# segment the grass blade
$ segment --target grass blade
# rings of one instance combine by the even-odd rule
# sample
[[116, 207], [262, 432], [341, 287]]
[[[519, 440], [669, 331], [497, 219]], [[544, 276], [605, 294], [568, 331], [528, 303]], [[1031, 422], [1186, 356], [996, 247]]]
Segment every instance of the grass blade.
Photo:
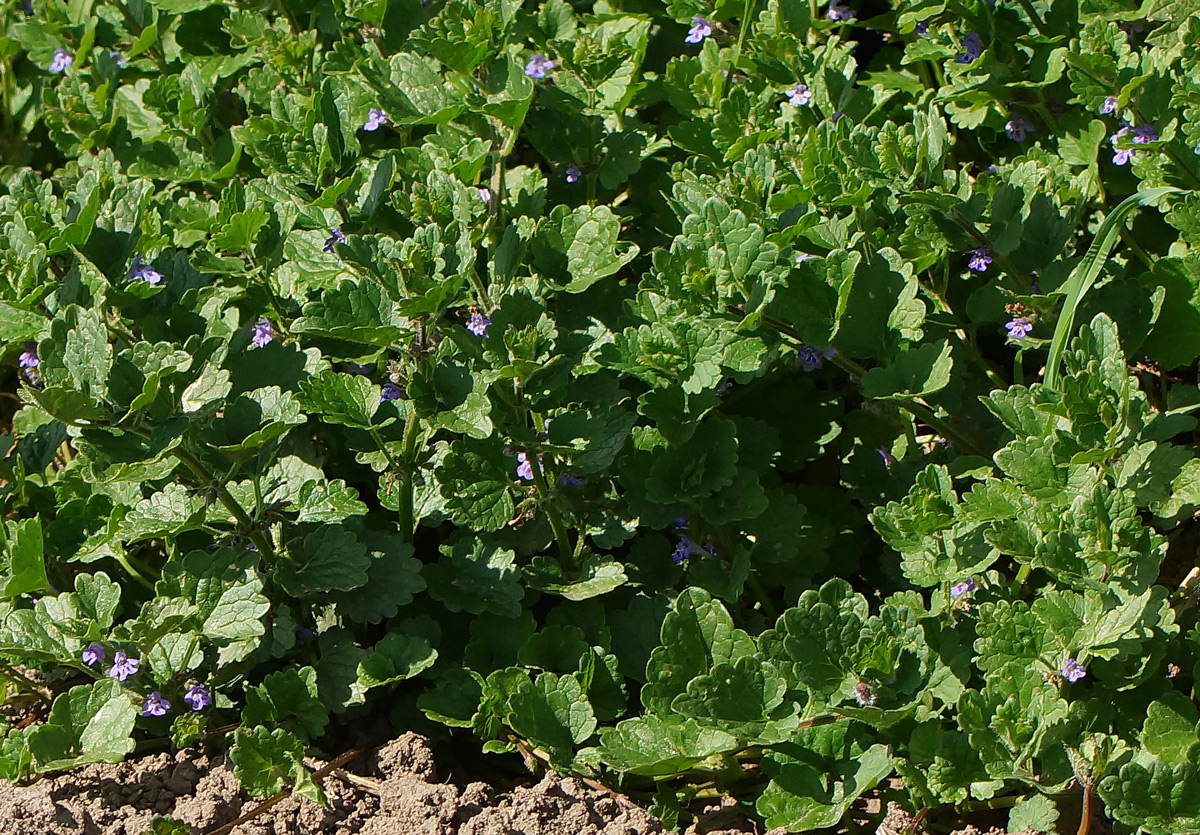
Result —
[[1139, 207], [1151, 203], [1168, 194], [1183, 193], [1180, 189], [1172, 187], [1158, 187], [1138, 192], [1121, 202], [1103, 221], [1088, 251], [1068, 280], [1064, 307], [1060, 314], [1050, 346], [1043, 385], [1053, 389], [1058, 385], [1062, 356], [1072, 329], [1077, 310], [1083, 298], [1094, 284], [1129, 214]]

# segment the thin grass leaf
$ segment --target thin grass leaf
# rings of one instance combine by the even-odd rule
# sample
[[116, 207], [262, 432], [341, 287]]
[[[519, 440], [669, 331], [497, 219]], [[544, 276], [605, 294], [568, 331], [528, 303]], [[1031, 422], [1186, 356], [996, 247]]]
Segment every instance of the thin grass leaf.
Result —
[[1138, 192], [1122, 202], [1103, 221], [1086, 255], [1073, 272], [1067, 284], [1066, 300], [1055, 329], [1048, 356], [1044, 384], [1051, 389], [1056, 387], [1059, 380], [1062, 357], [1068, 338], [1072, 332], [1076, 312], [1083, 298], [1094, 284], [1129, 214], [1139, 207], [1156, 201], [1165, 195], [1183, 193], [1180, 189], [1172, 187], [1160, 187]]

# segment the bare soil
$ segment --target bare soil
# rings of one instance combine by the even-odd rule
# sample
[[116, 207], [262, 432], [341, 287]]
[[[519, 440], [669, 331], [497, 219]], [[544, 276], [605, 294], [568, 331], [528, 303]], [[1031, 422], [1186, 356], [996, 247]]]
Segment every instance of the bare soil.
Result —
[[[411, 732], [387, 744], [368, 757], [331, 772], [323, 781], [329, 808], [290, 796], [230, 831], [227, 826], [260, 804], [242, 791], [225, 757], [197, 755], [194, 751], [152, 755], [114, 765], [94, 765], [21, 787], [0, 781], [0, 832], [4, 835], [145, 835], [156, 817], [169, 817], [190, 825], [198, 835], [402, 835], [649, 835], [666, 832], [662, 823], [622, 797], [549, 773], [534, 785], [499, 793], [483, 782], [460, 786], [440, 780], [426, 739]], [[764, 835], [759, 827], [728, 802], [707, 808], [683, 835]], [[895, 807], [878, 832], [889, 835], [888, 825], [901, 833], [910, 821]], [[974, 835], [981, 831], [971, 828], [955, 835]], [[1005, 835], [995, 829], [986, 835]], [[783, 835], [782, 829], [765, 835]]]

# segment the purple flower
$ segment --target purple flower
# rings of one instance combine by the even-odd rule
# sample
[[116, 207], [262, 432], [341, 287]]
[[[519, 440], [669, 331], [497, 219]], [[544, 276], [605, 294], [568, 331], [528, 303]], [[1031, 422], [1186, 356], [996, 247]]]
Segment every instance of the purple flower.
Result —
[[49, 66], [49, 70], [54, 73], [61, 73], [72, 66], [73, 59], [70, 53], [61, 48], [57, 48], [54, 53], [52, 60]]
[[1018, 142], [1022, 141], [1026, 138], [1027, 132], [1033, 130], [1033, 125], [1027, 118], [1020, 114], [1013, 114], [1013, 117], [1005, 124], [1006, 132], [1009, 138]]
[[565, 179], [567, 183], [572, 184], [578, 181], [583, 173], [578, 166], [572, 165], [567, 168]]
[[171, 706], [170, 702], [164, 699], [159, 691], [154, 691], [146, 697], [142, 710], [142, 716], [161, 716], [165, 715]]
[[1145, 144], [1152, 141], [1157, 141], [1159, 137], [1154, 127], [1145, 123], [1142, 127], [1133, 129], [1133, 137], [1132, 141], [1137, 144]]
[[397, 384], [389, 382], [382, 386], [381, 398], [381, 402], [392, 401], [399, 400], [402, 396], [402, 390]]
[[914, 29], [915, 34], [919, 36], [925, 36], [932, 21], [932, 18], [927, 18], [916, 23]]
[[120, 51], [110, 51], [108, 55], [118, 67], [125, 67], [127, 63], [126, 57]]
[[563, 486], [572, 487], [576, 487], [584, 485], [586, 482], [586, 478], [582, 476], [567, 475], [560, 478], [560, 482]]
[[978, 585], [974, 577], [969, 577], [967, 580], [952, 586], [950, 591], [953, 598], [959, 598], [978, 589]]
[[522, 452], [517, 454], [518, 467], [515, 473], [521, 478], [528, 481], [533, 481], [534, 477], [531, 460], [527, 457], [526, 453]]
[[129, 658], [124, 651], [117, 651], [114, 656], [114, 662], [108, 673], [108, 677], [116, 678], [120, 681], [124, 681], [129, 677], [137, 673], [140, 665], [140, 660], [135, 658]]
[[804, 262], [814, 257], [816, 257], [810, 253], [800, 252], [795, 255], [794, 259], [794, 263], [798, 266]]
[[1129, 148], [1114, 149], [1113, 163], [1119, 166], [1126, 165], [1134, 155], [1135, 151]]
[[295, 633], [297, 642], [301, 644], [306, 644], [312, 639], [313, 633], [311, 629], [303, 626], [296, 626]]
[[1085, 667], [1077, 662], [1074, 658], [1068, 658], [1061, 671], [1062, 675], [1070, 682], [1076, 682], [1084, 677], [1087, 672]]
[[895, 465], [896, 459], [888, 452], [886, 448], [881, 446], [876, 450], [883, 460], [885, 467], [890, 468]]
[[1109, 115], [1115, 113], [1117, 109], [1117, 98], [1114, 96], [1107, 96], [1104, 100], [1100, 113], [1104, 115]]
[[703, 40], [711, 35], [713, 30], [710, 22], [703, 17], [695, 16], [692, 19], [692, 25], [684, 39], [686, 43], [699, 43]]
[[136, 253], [135, 258], [130, 270], [129, 276], [134, 279], [141, 280], [151, 285], [158, 285], [162, 280], [162, 275], [151, 266], [142, 262], [141, 253]]
[[485, 337], [487, 334], [487, 329], [491, 324], [490, 319], [478, 311], [472, 312], [472, 314], [466, 326], [471, 333], [479, 337]]
[[183, 697], [184, 701], [188, 703], [193, 711], [197, 712], [202, 710], [212, 704], [212, 698], [207, 688], [199, 684], [190, 687]]
[[866, 682], [859, 681], [854, 687], [853, 692], [855, 700], [860, 706], [870, 706], [874, 705], [876, 701], [876, 697], [871, 688]]
[[85, 665], [90, 667], [103, 662], [105, 659], [105, 649], [103, 645], [99, 643], [94, 643], [82, 651], [81, 659]]
[[323, 247], [324, 251], [331, 253], [335, 252], [334, 248], [336, 244], [343, 244], [347, 243], [347, 237], [338, 226], [330, 229], [330, 236], [326, 241]]
[[271, 323], [267, 318], [263, 317], [258, 320], [254, 328], [251, 344], [256, 348], [262, 348], [273, 340], [274, 336], [274, 331]]
[[796, 365], [802, 367], [807, 372], [822, 368], [825, 360], [837, 356], [837, 352], [835, 348], [818, 349], [810, 345], [806, 345], [799, 350], [797, 356]]
[[1022, 339], [1032, 331], [1033, 325], [1029, 319], [1024, 317], [1018, 317], [1005, 324], [1009, 337], [1015, 339]]
[[984, 49], [984, 45], [981, 38], [977, 32], [970, 32], [963, 38], [962, 45], [965, 52], [956, 58], [957, 62], [964, 64], [971, 63], [981, 57]]
[[804, 106], [809, 104], [813, 96], [812, 91], [804, 84], [798, 83], [786, 91], [789, 103], [794, 106]]
[[678, 564], [691, 557], [700, 553], [700, 549], [695, 542], [685, 535], [680, 535], [678, 544], [672, 555], [672, 559], [673, 563]]
[[27, 342], [24, 346], [24, 351], [19, 355], [18, 360], [19, 367], [25, 369], [33, 369], [38, 367], [39, 363], [37, 352], [36, 344], [32, 342]]
[[847, 21], [853, 19], [855, 15], [841, 0], [832, 0], [827, 9], [827, 16], [830, 21]]
[[541, 79], [545, 77], [547, 71], [553, 70], [555, 66], [554, 62], [539, 54], [535, 54], [530, 58], [525, 67], [524, 71], [526, 76], [537, 79]]
[[687, 530], [690, 524], [689, 516], [685, 515], [681, 515], [674, 520], [673, 526], [676, 531], [683, 531]]
[[492, 198], [492, 194], [489, 188], [483, 187], [478, 187], [477, 193], [480, 200], [485, 203], [489, 203]]
[[365, 365], [354, 363], [349, 363], [345, 373], [346, 373], [352, 376], [370, 376], [371, 372], [371, 368]]
[[378, 108], [370, 108], [368, 118], [362, 130], [370, 131], [374, 131], [383, 125], [388, 123], [388, 118], [385, 112]]
[[968, 263], [970, 269], [981, 273], [986, 271], [993, 260], [985, 248], [978, 248], [972, 252], [972, 256]]

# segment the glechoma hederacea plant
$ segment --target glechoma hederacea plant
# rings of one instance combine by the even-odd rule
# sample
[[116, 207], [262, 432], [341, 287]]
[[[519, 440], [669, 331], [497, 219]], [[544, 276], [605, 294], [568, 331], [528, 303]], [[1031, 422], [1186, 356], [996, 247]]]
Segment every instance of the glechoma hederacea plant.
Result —
[[1200, 0], [1063, 0], [804, 2], [417, 0], [5, 0], [0, 55], [0, 326], [13, 400], [4, 459], [0, 663], [9, 709], [0, 748], [0, 776], [14, 780], [129, 755], [137, 744], [225, 744], [248, 791], [322, 796], [302, 757], [340, 753], [334, 728], [366, 710], [389, 710], [396, 728], [477, 736], [488, 752], [519, 752], [645, 801], [672, 826], [691, 799], [732, 793], [769, 826], [809, 831], [857, 818], [880, 793], [937, 822], [1010, 806], [1010, 827], [1048, 830], [1095, 807], [1131, 831], [1200, 834], [1200, 719], [1193, 696], [1200, 642], [1192, 584], [1200, 476], [1195, 444], [1200, 313]]

